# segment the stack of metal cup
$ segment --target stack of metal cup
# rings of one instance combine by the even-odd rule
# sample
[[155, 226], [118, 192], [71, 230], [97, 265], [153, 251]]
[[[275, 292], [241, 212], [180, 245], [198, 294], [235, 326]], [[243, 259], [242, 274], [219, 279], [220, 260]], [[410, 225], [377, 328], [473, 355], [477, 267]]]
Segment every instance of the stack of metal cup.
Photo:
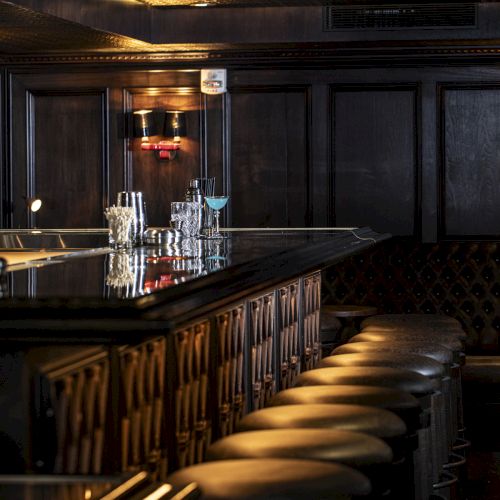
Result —
[[118, 193], [117, 198], [117, 206], [134, 208], [135, 216], [132, 225], [132, 238], [134, 242], [134, 245], [142, 245], [144, 242], [144, 233], [147, 228], [147, 216], [146, 207], [142, 192], [138, 191], [123, 191]]

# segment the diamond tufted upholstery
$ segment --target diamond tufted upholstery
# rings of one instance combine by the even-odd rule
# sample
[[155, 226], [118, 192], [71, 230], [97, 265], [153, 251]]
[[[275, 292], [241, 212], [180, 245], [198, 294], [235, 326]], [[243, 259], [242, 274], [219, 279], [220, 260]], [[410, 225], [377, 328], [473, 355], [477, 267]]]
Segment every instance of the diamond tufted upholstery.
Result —
[[482, 354], [499, 353], [500, 305], [500, 242], [444, 241], [435, 244], [418, 242], [412, 239], [394, 238], [362, 254], [348, 258], [326, 270], [324, 280], [325, 288], [323, 304], [368, 304], [377, 306], [380, 313], [443, 313], [458, 319], [467, 333], [467, 353]]

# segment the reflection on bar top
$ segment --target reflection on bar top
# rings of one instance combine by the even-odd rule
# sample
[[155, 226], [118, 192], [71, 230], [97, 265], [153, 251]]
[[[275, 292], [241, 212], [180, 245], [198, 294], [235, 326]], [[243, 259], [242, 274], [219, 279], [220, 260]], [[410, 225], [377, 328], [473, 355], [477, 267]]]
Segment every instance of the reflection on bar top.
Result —
[[[34, 229], [25, 228], [21, 229], [0, 229], [0, 234], [32, 234], [30, 235], [43, 234], [107, 234], [110, 230], [106, 228], [73, 228], [69, 229], [48, 228], [43, 228]], [[242, 228], [222, 228], [220, 229], [228, 232], [261, 231], [351, 231], [360, 228], [358, 227], [275, 227], [244, 227]], [[162, 227], [150, 227], [154, 229], [167, 229]]]
[[[324, 262], [335, 257], [339, 253], [354, 252], [357, 248], [372, 244], [385, 237], [365, 228], [356, 229], [318, 228], [311, 230], [304, 228], [274, 228], [267, 230], [256, 228], [237, 229], [228, 232], [226, 239], [184, 239], [177, 243], [163, 246], [141, 246], [122, 252], [114, 252], [108, 247], [87, 248], [56, 256], [49, 260], [37, 260], [7, 267], [9, 287], [3, 298], [62, 298], [131, 299], [147, 296], [160, 289], [171, 288], [231, 268], [228, 277], [236, 279], [243, 268], [264, 273], [280, 273], [284, 265], [297, 269], [304, 265], [310, 266], [313, 261]], [[104, 232], [102, 240], [107, 242], [107, 236]], [[348, 237], [345, 233], [351, 233], [353, 237]]]

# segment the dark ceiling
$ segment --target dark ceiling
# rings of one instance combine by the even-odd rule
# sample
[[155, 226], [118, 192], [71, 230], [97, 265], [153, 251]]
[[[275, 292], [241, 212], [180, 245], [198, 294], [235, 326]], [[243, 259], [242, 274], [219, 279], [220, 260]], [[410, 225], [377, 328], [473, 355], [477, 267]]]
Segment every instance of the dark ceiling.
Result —
[[[189, 22], [196, 17], [198, 21], [210, 26], [212, 18], [210, 12], [226, 10], [230, 7], [291, 7], [308, 6], [312, 8], [324, 5], [372, 5], [382, 3], [374, 0], [199, 0], [212, 4], [206, 8], [198, 8], [192, 7], [198, 0], [16, 0], [15, 3], [0, 0], [0, 55], [74, 53], [149, 53], [170, 50], [190, 50], [189, 43], [174, 42], [179, 45], [165, 45], [170, 40], [157, 35], [168, 28], [172, 30], [172, 21], [169, 26], [166, 22], [170, 19], [176, 9], [184, 14], [183, 19], [189, 18]], [[397, 2], [385, 0], [384, 4], [407, 4], [412, 2], [401, 0]], [[183, 31], [196, 34], [196, 24], [191, 24], [194, 31], [188, 32], [189, 26]], [[196, 10], [196, 16], [186, 13], [187, 8]], [[230, 24], [226, 15], [224, 28]], [[191, 42], [190, 37], [185, 37], [184, 42]]]
[[145, 51], [152, 50], [151, 44], [120, 35], [90, 28], [82, 25], [6, 2], [1, 1], [0, 6], [0, 53], [7, 54], [59, 52], [129, 51]]

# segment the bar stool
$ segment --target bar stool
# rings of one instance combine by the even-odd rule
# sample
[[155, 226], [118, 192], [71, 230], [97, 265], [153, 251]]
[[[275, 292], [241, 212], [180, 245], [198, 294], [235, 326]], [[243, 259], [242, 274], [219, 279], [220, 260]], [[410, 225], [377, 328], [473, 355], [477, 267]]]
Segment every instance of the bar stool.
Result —
[[408, 322], [413, 324], [428, 325], [442, 325], [453, 326], [461, 328], [460, 322], [456, 319], [446, 315], [440, 314], [430, 314], [409, 313], [405, 314], [382, 314], [369, 317], [362, 321], [361, 326], [362, 328], [370, 325], [395, 324], [400, 324]]
[[395, 357], [393, 353], [375, 352], [368, 353], [342, 354], [328, 357], [321, 360], [318, 368], [359, 366], [372, 367], [389, 367], [408, 370], [426, 376], [435, 383], [436, 390], [431, 397], [431, 427], [433, 448], [436, 452], [433, 456], [433, 464], [430, 470], [435, 472], [434, 482], [438, 483], [441, 469], [447, 462], [449, 453], [448, 445], [449, 441], [448, 435], [449, 429], [446, 419], [445, 401], [449, 396], [443, 394], [444, 387], [445, 371], [442, 365], [438, 362], [426, 357], [412, 354], [400, 353]]
[[407, 330], [401, 329], [392, 331], [374, 330], [362, 330], [362, 331], [350, 339], [348, 343], [355, 342], [377, 342], [384, 341], [388, 342], [401, 341], [414, 341], [435, 343], [444, 346], [453, 352], [453, 362], [461, 365], [465, 363], [464, 346], [462, 342], [453, 335], [447, 333], [433, 332], [431, 335], [428, 331], [418, 330]]
[[356, 385], [324, 385], [320, 386], [296, 387], [276, 393], [268, 403], [268, 406], [278, 406], [298, 404], [351, 404], [375, 407], [384, 409], [396, 414], [404, 421], [407, 428], [410, 447], [413, 451], [410, 460], [414, 474], [412, 479], [415, 486], [415, 498], [421, 499], [429, 497], [430, 491], [427, 479], [428, 474], [422, 470], [422, 465], [427, 465], [427, 460], [419, 462], [420, 455], [418, 454], [419, 440], [418, 435], [424, 433], [429, 433], [430, 419], [428, 413], [424, 413], [418, 400], [410, 394], [401, 390], [383, 387]]
[[320, 315], [320, 339], [322, 352], [322, 356], [329, 353], [333, 348], [341, 343], [340, 334], [342, 327], [341, 321], [333, 315], [326, 312], [322, 308]]
[[398, 341], [396, 342], [356, 342], [348, 343], [338, 347], [332, 351], [331, 355], [362, 353], [409, 353], [424, 356], [432, 359], [442, 364], [445, 370], [447, 376], [443, 382], [446, 386], [444, 393], [449, 395], [446, 402], [446, 407], [447, 419], [450, 423], [449, 442], [449, 447], [452, 447], [458, 437], [457, 410], [457, 396], [452, 379], [458, 375], [458, 371], [453, 369], [453, 353], [445, 347], [435, 343], [425, 342]]
[[320, 324], [324, 325], [332, 324], [333, 322], [332, 318], [335, 318], [341, 321], [340, 341], [344, 342], [359, 331], [360, 327], [360, 321], [364, 318], [377, 314], [377, 308], [372, 306], [340, 304], [334, 305], [323, 305], [321, 308]]
[[465, 426], [463, 418], [461, 375], [460, 367], [465, 363], [465, 356], [462, 342], [450, 334], [434, 332], [430, 336], [428, 332], [415, 330], [411, 331], [404, 330], [392, 331], [363, 331], [361, 333], [351, 338], [348, 343], [367, 342], [389, 342], [391, 343], [404, 341], [407, 342], [429, 342], [438, 344], [450, 350], [453, 354], [453, 363], [451, 367], [451, 373], [452, 393], [456, 403], [457, 432], [459, 436], [453, 446], [455, 451], [465, 448], [470, 444], [464, 438]]
[[361, 471], [368, 477], [372, 485], [374, 496], [381, 497], [390, 492], [392, 478], [391, 467], [393, 456], [391, 448], [384, 442], [376, 437], [356, 432], [325, 429], [277, 429], [236, 433], [218, 440], [207, 449], [207, 461], [243, 458], [294, 458], [341, 463]]
[[[428, 378], [418, 373], [396, 368], [382, 367], [372, 367], [368, 370], [364, 367], [354, 367], [342, 368], [321, 368], [302, 373], [296, 378], [296, 389], [301, 387], [317, 390], [314, 386], [335, 386], [344, 385], [373, 386], [377, 388], [391, 388], [406, 392], [414, 396], [419, 402], [423, 411], [424, 418], [428, 420], [427, 425], [422, 426], [418, 433], [418, 448], [413, 452], [414, 474], [414, 481], [416, 493], [415, 498], [426, 498], [431, 494], [434, 484], [444, 487], [445, 483], [439, 484], [434, 483], [434, 473], [429, 475], [428, 468], [432, 463], [432, 438], [430, 425], [431, 405], [431, 399], [435, 391], [435, 383]], [[450, 475], [448, 480], [457, 480]]]
[[353, 499], [357, 497], [368, 497], [371, 491], [370, 481], [364, 474], [347, 466], [319, 461], [292, 459], [259, 458], [261, 459], [244, 459], [207, 462], [180, 469], [167, 477], [167, 482], [177, 488], [195, 482], [202, 492], [201, 499], [221, 500], [226, 499], [248, 499], [253, 498], [303, 500], [305, 498], [343, 500]]
[[444, 325], [430, 325], [406, 322], [401, 324], [373, 324], [361, 327], [361, 332], [384, 331], [392, 331], [423, 332], [431, 337], [435, 334], [447, 334], [456, 338], [465, 343], [467, 336], [463, 329], [460, 327]]
[[386, 410], [366, 406], [342, 404], [308, 404], [306, 405], [290, 405], [265, 408], [248, 414], [240, 420], [237, 430], [245, 432], [249, 431], [279, 429], [320, 429], [341, 430], [359, 432], [380, 438], [386, 442], [391, 448], [394, 456], [392, 476], [397, 479], [392, 486], [392, 491], [396, 498], [401, 498], [401, 490], [405, 489], [403, 496], [408, 498], [409, 477], [403, 474], [408, 471], [405, 458], [408, 454], [408, 447], [414, 443], [408, 443], [406, 425], [398, 416]]

